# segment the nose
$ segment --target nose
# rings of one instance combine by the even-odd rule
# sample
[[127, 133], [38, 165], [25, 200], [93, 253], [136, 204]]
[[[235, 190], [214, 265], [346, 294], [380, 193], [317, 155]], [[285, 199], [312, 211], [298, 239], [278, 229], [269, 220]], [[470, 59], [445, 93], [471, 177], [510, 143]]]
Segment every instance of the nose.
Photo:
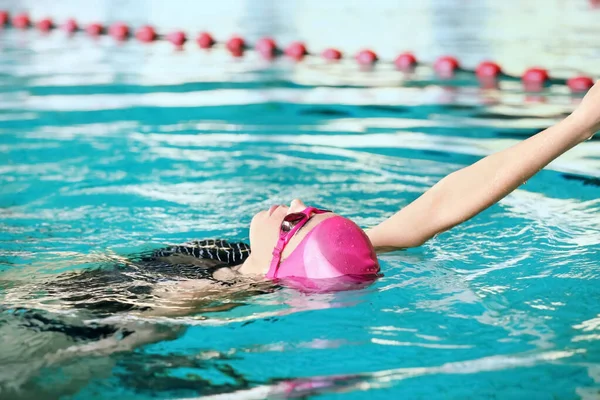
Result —
[[306, 205], [299, 199], [295, 199], [291, 201], [288, 213], [294, 213], [304, 211], [302, 210], [306, 209]]

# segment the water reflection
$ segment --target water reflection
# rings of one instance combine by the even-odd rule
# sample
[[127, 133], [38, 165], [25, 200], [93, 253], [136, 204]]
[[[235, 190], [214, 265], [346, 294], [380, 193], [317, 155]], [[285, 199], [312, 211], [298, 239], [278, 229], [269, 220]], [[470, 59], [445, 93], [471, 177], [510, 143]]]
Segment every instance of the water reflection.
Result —
[[[0, 168], [0, 237], [2, 365], [1, 396], [41, 397], [147, 396], [298, 397], [330, 393], [377, 394], [411, 398], [486, 396], [539, 398], [540, 389], [561, 399], [593, 394], [598, 385], [597, 284], [598, 226], [598, 141], [590, 141], [566, 154], [516, 192], [465, 225], [437, 237], [421, 248], [381, 256], [384, 277], [367, 288], [340, 293], [315, 293], [246, 283], [215, 299], [194, 295], [194, 288], [153, 279], [138, 269], [125, 281], [98, 279], [95, 269], [127, 264], [122, 255], [143, 252], [165, 244], [212, 237], [246, 240], [248, 221], [255, 211], [297, 197], [333, 209], [368, 228], [413, 200], [445, 175], [545, 128], [571, 111], [577, 100], [560, 84], [534, 95], [524, 93], [518, 80], [501, 81], [498, 89], [480, 89], [470, 73], [462, 73], [454, 80], [439, 80], [426, 65], [405, 76], [383, 65], [367, 73], [349, 61], [332, 66], [311, 58], [295, 66], [284, 60], [266, 64], [252, 53], [236, 63], [219, 47], [210, 53], [195, 51], [193, 42], [177, 53], [166, 42], [145, 46], [133, 41], [117, 46], [109, 37], [93, 42], [81, 34], [68, 41], [57, 32], [47, 36], [6, 30], [0, 37], [4, 57], [0, 61], [0, 149], [4, 161]], [[199, 30], [206, 15], [224, 20], [221, 38], [246, 15], [268, 11], [277, 20], [298, 19], [294, 24], [267, 22], [259, 28], [248, 18], [241, 32], [318, 36], [324, 45], [352, 43], [366, 16], [379, 17], [384, 8], [388, 15], [363, 39], [397, 52], [404, 36], [392, 36], [393, 29], [410, 33], [435, 23], [435, 31], [411, 36], [412, 44], [445, 43], [444, 29], [457, 29], [448, 39], [466, 61], [512, 46], [515, 52], [527, 42], [499, 39], [482, 49], [482, 38], [464, 45], [472, 33], [462, 10], [482, 14], [477, 28], [488, 34], [505, 19], [536, 15], [532, 7], [488, 3], [465, 5], [434, 1], [410, 4], [411, 26], [399, 24], [394, 1], [358, 13], [360, 2], [327, 5], [342, 28], [307, 32], [302, 28], [328, 22], [312, 11], [324, 5], [310, 2], [262, 2], [251, 10], [226, 1], [176, 22], [171, 16], [183, 8], [167, 3], [120, 2], [109, 14], [96, 13], [106, 2], [98, 1], [75, 17], [160, 21]], [[61, 279], [84, 270], [85, 283], [68, 285]], [[536, 54], [530, 50], [514, 64], [528, 64]], [[560, 20], [565, 24], [585, 11], [580, 9]], [[549, 22], [554, 11], [546, 10], [540, 19]], [[539, 62], [558, 47], [545, 48]], [[69, 1], [51, 6], [64, 11]], [[523, 36], [518, 25], [509, 35]], [[293, 4], [307, 7], [288, 13]], [[231, 6], [230, 14], [214, 11]], [[444, 46], [431, 47], [431, 56]]]

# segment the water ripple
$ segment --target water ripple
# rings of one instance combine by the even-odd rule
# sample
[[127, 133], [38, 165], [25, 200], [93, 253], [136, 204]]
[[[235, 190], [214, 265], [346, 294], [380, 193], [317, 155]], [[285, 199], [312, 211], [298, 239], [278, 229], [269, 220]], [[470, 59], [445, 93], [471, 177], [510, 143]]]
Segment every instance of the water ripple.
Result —
[[[371, 227], [415, 199], [444, 176], [491, 153], [507, 147], [564, 117], [577, 103], [564, 86], [553, 85], [535, 97], [523, 92], [518, 81], [503, 81], [501, 90], [480, 90], [470, 73], [442, 82], [425, 66], [410, 76], [400, 76], [390, 68], [359, 72], [351, 62], [331, 66], [310, 58], [303, 64], [261, 62], [253, 52], [236, 64], [222, 52], [174, 52], [167, 42], [146, 48], [132, 41], [117, 48], [108, 36], [92, 44], [83, 35], [66, 42], [59, 34], [34, 40], [33, 33], [8, 30], [0, 38], [4, 56], [0, 62], [0, 276], [0, 363], [11, 367], [0, 370], [0, 397], [17, 393], [24, 398], [118, 396], [258, 398], [285, 396], [304, 397], [332, 393], [405, 398], [468, 397], [478, 394], [507, 398], [533, 398], [547, 392], [558, 398], [595, 397], [599, 380], [598, 255], [600, 251], [600, 201], [594, 179], [600, 177], [599, 141], [589, 141], [565, 154], [511, 195], [468, 222], [434, 238], [420, 248], [380, 256], [384, 276], [368, 288], [332, 293], [310, 293], [251, 282], [198, 295], [198, 282], [179, 282], [139, 267], [121, 282], [101, 280], [125, 266], [134, 266], [137, 254], [169, 244], [210, 237], [248, 241], [248, 224], [253, 213], [297, 197], [354, 219], [360, 226]], [[92, 306], [100, 304], [122, 307], [102, 315]]]

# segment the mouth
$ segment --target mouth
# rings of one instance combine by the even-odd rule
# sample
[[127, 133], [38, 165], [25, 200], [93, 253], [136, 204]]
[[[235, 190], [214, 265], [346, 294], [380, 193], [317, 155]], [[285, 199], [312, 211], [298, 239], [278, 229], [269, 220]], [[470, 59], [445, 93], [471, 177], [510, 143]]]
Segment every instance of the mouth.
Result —
[[271, 216], [275, 210], [279, 208], [281, 206], [277, 205], [272, 205], [274, 206], [271, 206], [268, 212], [268, 215]]

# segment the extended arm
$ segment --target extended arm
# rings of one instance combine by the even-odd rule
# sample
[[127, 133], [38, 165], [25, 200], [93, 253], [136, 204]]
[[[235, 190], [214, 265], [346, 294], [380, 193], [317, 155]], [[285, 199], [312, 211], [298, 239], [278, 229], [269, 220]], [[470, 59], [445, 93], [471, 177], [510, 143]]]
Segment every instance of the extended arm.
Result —
[[444, 178], [413, 202], [377, 226], [366, 231], [376, 250], [380, 251], [419, 246], [437, 234], [449, 229], [471, 218], [506, 196], [563, 153], [594, 135], [600, 128], [600, 83], [596, 83], [573, 113], [561, 122], [509, 148], [486, 157], [472, 165], [452, 173]]

